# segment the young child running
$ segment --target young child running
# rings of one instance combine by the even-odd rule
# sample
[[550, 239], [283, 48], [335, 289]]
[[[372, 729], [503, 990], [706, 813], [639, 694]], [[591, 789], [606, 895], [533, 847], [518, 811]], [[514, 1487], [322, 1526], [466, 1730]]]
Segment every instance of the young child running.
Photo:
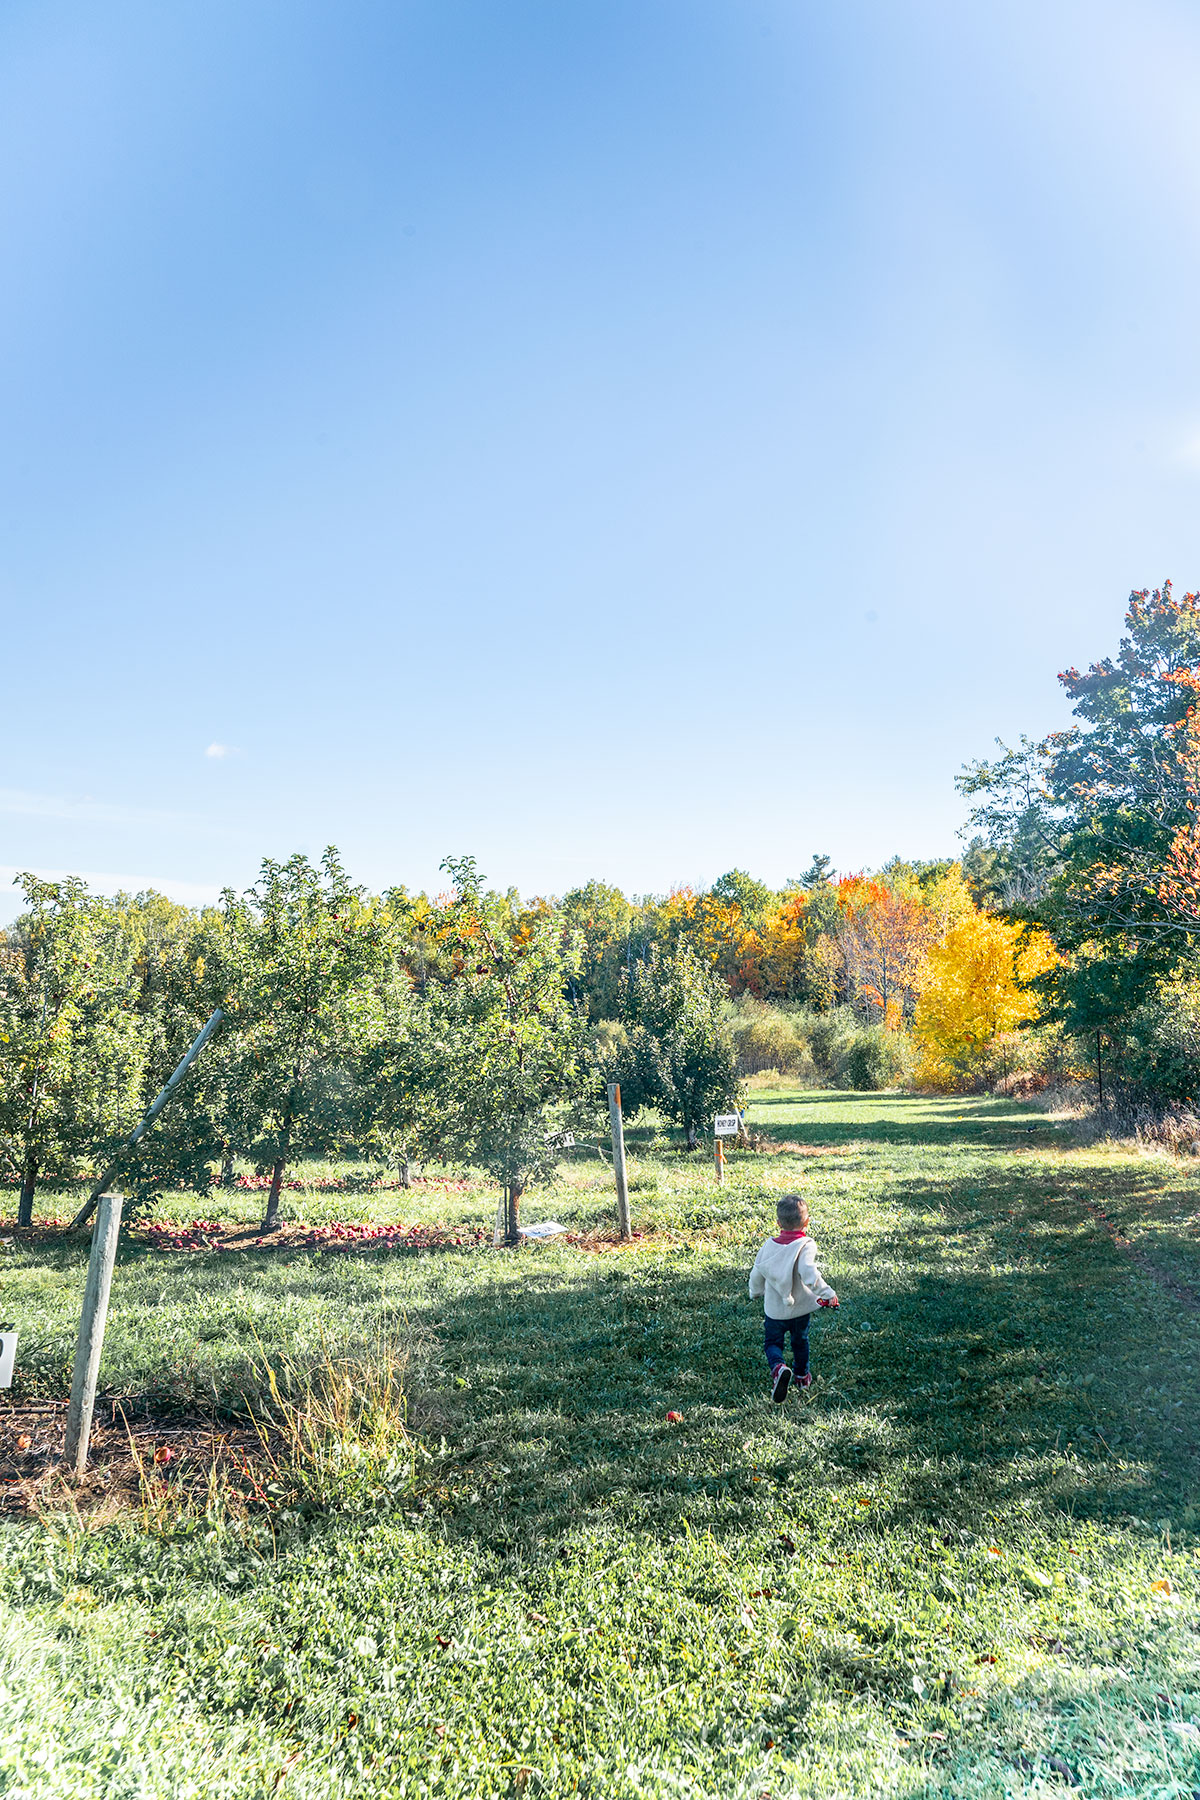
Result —
[[[783, 1195], [777, 1203], [778, 1234], [762, 1245], [749, 1277], [750, 1298], [764, 1297], [764, 1347], [771, 1373], [772, 1399], [777, 1405], [785, 1400], [793, 1375], [802, 1387], [810, 1387], [808, 1334], [812, 1315], [818, 1306], [835, 1308], [840, 1304], [833, 1288], [825, 1281], [817, 1266], [815, 1245], [808, 1236], [809, 1207], [799, 1196]], [[785, 1361], [785, 1339], [791, 1332], [794, 1370]]]

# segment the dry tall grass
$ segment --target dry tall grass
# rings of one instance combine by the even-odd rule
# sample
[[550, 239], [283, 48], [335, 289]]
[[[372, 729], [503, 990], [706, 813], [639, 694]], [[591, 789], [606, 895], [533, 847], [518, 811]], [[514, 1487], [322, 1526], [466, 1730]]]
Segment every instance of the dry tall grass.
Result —
[[429, 1455], [414, 1426], [413, 1337], [384, 1331], [375, 1342], [332, 1353], [326, 1343], [315, 1365], [280, 1356], [260, 1364], [261, 1385], [258, 1397], [246, 1399], [273, 1483], [323, 1510], [360, 1511], [383, 1505], [411, 1488]]
[[1079, 1140], [1085, 1143], [1108, 1142], [1128, 1144], [1176, 1156], [1200, 1155], [1200, 1115], [1186, 1102], [1155, 1103], [1118, 1097], [1099, 1106], [1096, 1083], [1084, 1081], [1053, 1084], [1038, 1095], [1039, 1104], [1053, 1117], [1071, 1121]]

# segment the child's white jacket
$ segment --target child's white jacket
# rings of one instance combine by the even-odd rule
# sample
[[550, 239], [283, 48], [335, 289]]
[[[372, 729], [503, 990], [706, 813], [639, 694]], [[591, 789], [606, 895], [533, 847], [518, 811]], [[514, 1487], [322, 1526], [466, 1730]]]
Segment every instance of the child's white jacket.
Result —
[[821, 1275], [816, 1262], [816, 1247], [811, 1239], [806, 1236], [786, 1244], [770, 1239], [761, 1247], [750, 1274], [749, 1293], [751, 1298], [763, 1297], [765, 1316], [778, 1320], [805, 1316], [815, 1310], [821, 1301], [836, 1298], [834, 1290]]

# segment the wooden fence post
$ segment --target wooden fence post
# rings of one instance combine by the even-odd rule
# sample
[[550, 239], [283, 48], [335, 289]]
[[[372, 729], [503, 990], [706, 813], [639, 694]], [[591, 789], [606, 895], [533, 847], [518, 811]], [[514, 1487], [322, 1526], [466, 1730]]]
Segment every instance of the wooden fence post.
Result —
[[607, 1087], [611, 1129], [619, 1230], [622, 1239], [628, 1241], [632, 1237], [630, 1218], [620, 1090], [619, 1083], [609, 1083]]
[[107, 1312], [121, 1219], [122, 1195], [106, 1194], [99, 1198], [97, 1222], [93, 1233], [83, 1305], [77, 1342], [69, 1407], [67, 1415], [64, 1460], [74, 1466], [75, 1477], [82, 1478], [85, 1473]]
[[715, 1146], [715, 1164], [717, 1185], [723, 1185], [725, 1178], [725, 1162], [722, 1139], [717, 1136], [714, 1140]]

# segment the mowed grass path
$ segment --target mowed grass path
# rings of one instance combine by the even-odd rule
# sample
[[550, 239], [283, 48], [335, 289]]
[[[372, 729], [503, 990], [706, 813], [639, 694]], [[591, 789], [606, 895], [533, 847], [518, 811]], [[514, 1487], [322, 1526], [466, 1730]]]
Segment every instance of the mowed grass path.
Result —
[[[1036, 1111], [998, 1102], [760, 1090], [749, 1111], [756, 1128], [797, 1150], [736, 1158], [721, 1191], [705, 1158], [677, 1155], [650, 1132], [631, 1132], [636, 1247], [594, 1254], [553, 1242], [514, 1252], [168, 1255], [130, 1244], [117, 1271], [103, 1380], [109, 1391], [223, 1405], [242, 1387], [259, 1346], [303, 1359], [327, 1343], [369, 1341], [382, 1317], [404, 1320], [439, 1415], [420, 1488], [381, 1512], [175, 1528], [4, 1526], [0, 1792], [34, 1796], [564, 1795], [790, 1800], [791, 1796], [1192, 1796], [1200, 1787], [1200, 1634], [1197, 1488], [1200, 1315], [1113, 1242], [1098, 1210], [1179, 1283], [1197, 1279], [1196, 1190], [1186, 1167], [1113, 1149], [1084, 1150]], [[746, 1273], [781, 1190], [808, 1196], [815, 1235], [844, 1306], [813, 1325], [815, 1388], [771, 1409]], [[49, 1394], [63, 1391], [83, 1276], [79, 1248], [8, 1250], [0, 1312], [21, 1319], [23, 1381]], [[530, 1211], [587, 1228], [611, 1211], [609, 1176], [593, 1153]], [[491, 1221], [494, 1197], [473, 1186], [374, 1199], [378, 1215]], [[298, 1215], [351, 1214], [353, 1202], [299, 1193]]]

